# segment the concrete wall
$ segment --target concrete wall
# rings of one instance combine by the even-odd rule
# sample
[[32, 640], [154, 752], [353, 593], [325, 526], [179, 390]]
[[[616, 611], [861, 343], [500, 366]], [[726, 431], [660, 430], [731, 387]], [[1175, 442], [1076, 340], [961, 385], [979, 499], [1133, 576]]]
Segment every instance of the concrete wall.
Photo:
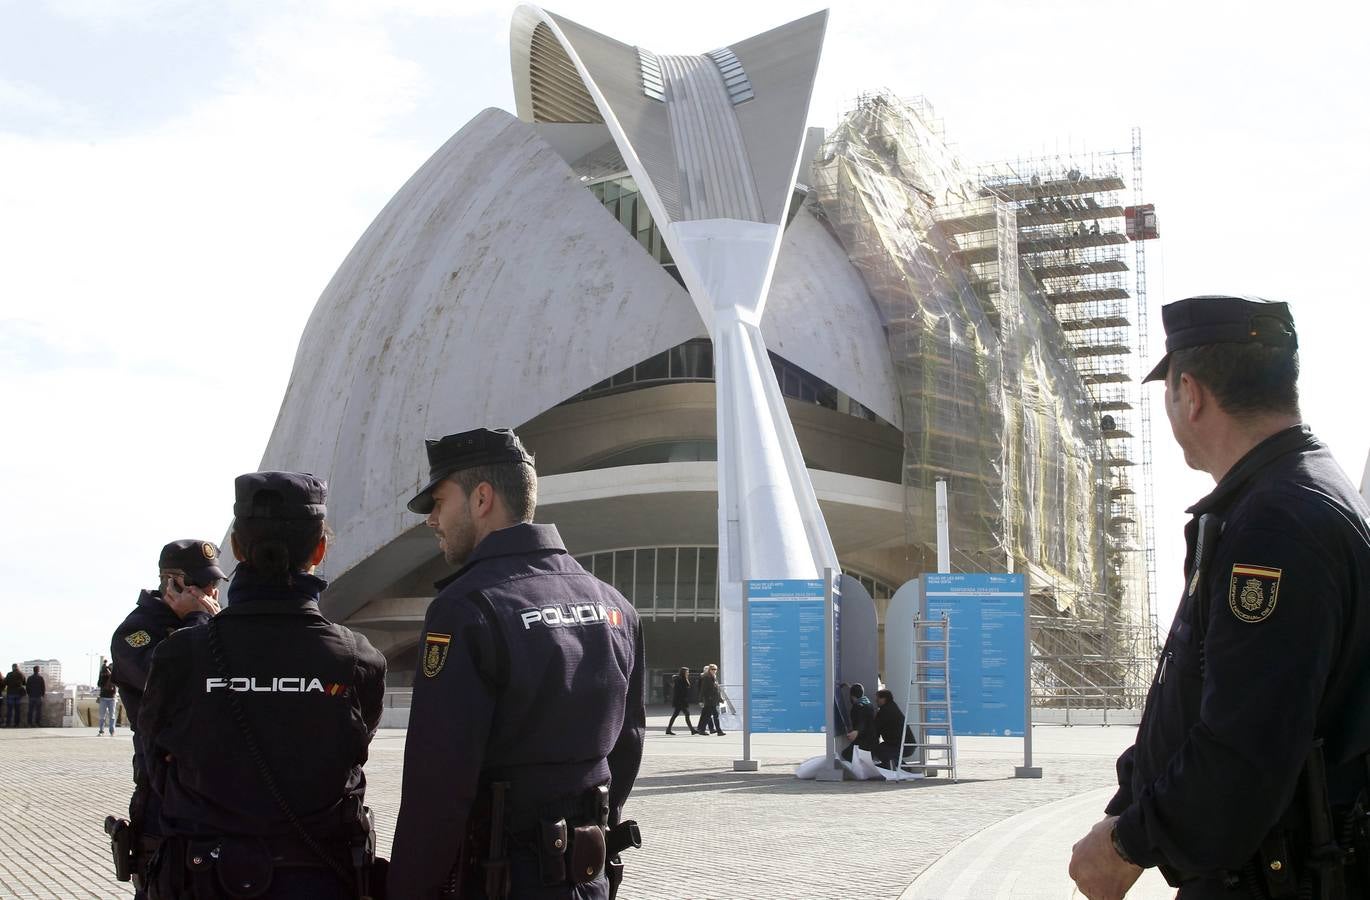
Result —
[[[300, 342], [289, 386], [261, 466], [312, 471], [330, 480], [330, 518], [336, 537], [321, 573], [333, 582], [324, 600], [327, 614], [344, 620], [377, 596], [431, 594], [431, 581], [441, 573], [429, 534], [403, 505], [427, 476], [422, 439], [482, 425], [522, 425], [583, 388], [705, 331], [688, 295], [605, 211], [534, 128], [498, 110], [485, 110], [453, 137], [406, 183], [363, 235], [320, 297]], [[833, 238], [808, 213], [801, 213], [787, 233], [762, 332], [775, 351], [860, 401], [890, 421], [898, 421], [893, 375], [877, 315], [856, 273]], [[880, 437], [859, 438], [867, 423], [851, 420], [849, 432], [876, 454], [884, 452]], [[818, 465], [840, 469], [858, 464], [838, 456]], [[700, 430], [713, 419], [711, 407], [696, 409]], [[543, 445], [544, 458], [554, 466], [557, 452]]]

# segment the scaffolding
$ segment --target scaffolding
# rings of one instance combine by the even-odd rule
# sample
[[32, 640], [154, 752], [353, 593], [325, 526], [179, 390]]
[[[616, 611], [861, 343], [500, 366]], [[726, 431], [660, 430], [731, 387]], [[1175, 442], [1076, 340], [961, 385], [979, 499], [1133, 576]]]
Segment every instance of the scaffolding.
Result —
[[[982, 196], [1014, 205], [1019, 210], [1020, 248], [1035, 284], [1045, 293], [1066, 335], [1069, 351], [1089, 392], [1101, 435], [1099, 459], [1105, 474], [1101, 579], [1095, 591], [1056, 604], [1060, 617], [1044, 616], [1037, 624], [1037, 649], [1044, 664], [1036, 683], [1040, 702], [1131, 706], [1149, 679], [1157, 650], [1154, 608], [1155, 568], [1149, 406], [1137, 380], [1147, 349], [1145, 241], [1155, 236], [1154, 213], [1142, 203], [1140, 132], [1134, 129], [1131, 150], [1072, 154], [986, 166], [981, 170]], [[1122, 204], [1130, 187], [1131, 205]], [[1145, 210], [1151, 224], [1138, 220]]]
[[1035, 699], [1041, 705], [1128, 707], [1138, 703], [1156, 656], [1149, 590], [1155, 574], [1150, 538], [1149, 418], [1135, 388], [1139, 340], [1144, 340], [1144, 265], [1125, 224], [1140, 205], [1140, 146], [1134, 141], [1134, 206], [1121, 204], [1128, 186], [1118, 168], [1119, 154], [1028, 161], [969, 170], [952, 151], [930, 103], [880, 92], [861, 96], [826, 141], [813, 165], [812, 209], [840, 240], [882, 312], [899, 389], [904, 437], [904, 510], [910, 575], [935, 568], [933, 484], [947, 479], [957, 569], [972, 571], [1024, 571], [1032, 593]]
[[947, 480], [952, 543], [965, 570], [1027, 572], [1033, 582], [1089, 589], [1099, 578], [1098, 446], [1101, 441], [1089, 397], [1068, 352], [1066, 338], [1044, 294], [1035, 288], [1022, 262], [1019, 214], [1013, 203], [982, 196], [978, 178], [950, 150], [930, 104], [879, 93], [862, 96], [829, 137], [813, 164], [814, 210], [841, 241], [883, 315], [900, 395], [904, 443], [905, 528], [912, 573], [934, 570], [936, 536], [933, 497], [937, 479]]

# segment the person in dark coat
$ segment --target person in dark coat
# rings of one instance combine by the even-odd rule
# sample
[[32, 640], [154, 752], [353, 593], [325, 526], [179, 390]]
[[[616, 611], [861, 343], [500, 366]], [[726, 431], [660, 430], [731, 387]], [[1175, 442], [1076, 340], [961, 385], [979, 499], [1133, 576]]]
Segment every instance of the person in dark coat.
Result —
[[27, 680], [26, 687], [28, 699], [27, 722], [28, 726], [40, 726], [41, 722], [43, 703], [47, 691], [45, 680], [41, 674], [39, 666], [34, 666], [32, 674]]
[[864, 687], [861, 683], [853, 683], [848, 690], [851, 702], [849, 719], [850, 729], [846, 734], [849, 744], [842, 753], [842, 758], [848, 761], [852, 760], [854, 746], [874, 754], [879, 745], [879, 736], [875, 723], [875, 709], [869, 697], [865, 696]]
[[681, 667], [679, 671], [672, 679], [672, 697], [673, 711], [667, 727], [665, 733], [669, 735], [675, 734], [672, 729], [677, 717], [683, 714], [691, 735], [698, 733], [690, 720], [689, 701], [690, 684], [688, 667]]
[[720, 736], [724, 735], [719, 722], [719, 706], [722, 699], [718, 679], [718, 668], [716, 664], [709, 664], [704, 669], [700, 679], [700, 690], [701, 712], [698, 733], [703, 734], [713, 733]]
[[26, 691], [26, 680], [17, 663], [15, 663], [5, 677], [6, 707], [6, 726], [11, 727], [17, 727], [20, 723], [20, 708]]
[[906, 726], [905, 715], [895, 701], [892, 692], [885, 689], [877, 690], [876, 699], [875, 728], [879, 738], [879, 744], [872, 756], [888, 768], [896, 768], [896, 761], [901, 757], [901, 749], [907, 739], [910, 750], [915, 746], [911, 727]]
[[532, 458], [512, 430], [478, 429], [428, 442], [429, 482], [409, 503], [409, 510], [426, 516], [444, 560], [457, 571], [437, 583], [439, 592], [426, 611], [405, 750], [401, 803], [395, 828], [388, 891], [394, 900], [438, 900], [459, 884], [462, 898], [513, 897], [523, 900], [604, 900], [613, 896], [624, 870], [609, 834], [619, 823], [641, 763], [645, 728], [645, 647], [637, 613], [622, 595], [576, 563], [553, 525], [535, 523], [537, 477]]
[[[1167, 352], [1146, 380], [1164, 380], [1164, 409], [1187, 464], [1213, 477], [1215, 489], [1189, 509], [1183, 592], [1148, 694], [1134, 742], [1116, 762], [1118, 788], [1100, 821], [1074, 846], [1069, 873], [1085, 897], [1122, 897], [1147, 867], [1157, 867], [1184, 900], [1250, 896], [1367, 898], [1363, 853], [1346, 814], [1365, 803], [1370, 732], [1370, 509], [1326, 447], [1302, 421], [1299, 405], [1297, 336], [1288, 306], [1249, 297], [1192, 297], [1162, 307]], [[1315, 838], [1318, 820], [1330, 834]]]
[[[116, 629], [111, 639], [111, 683], [101, 687], [102, 710], [109, 691], [110, 735], [117, 722], [113, 690], [117, 687], [133, 737], [132, 771], [134, 786], [129, 805], [129, 822], [139, 840], [138, 883], [146, 880], [146, 872], [162, 836], [159, 799], [151, 787], [138, 720], [143, 695], [154, 655], [161, 642], [179, 629], [204, 624], [219, 611], [219, 586], [225, 576], [219, 565], [219, 550], [213, 543], [197, 539], [179, 539], [162, 546], [158, 559], [158, 588], [140, 591], [136, 604]], [[138, 884], [134, 900], [146, 898], [146, 889]]]
[[157, 647], [138, 718], [152, 784], [160, 799], [164, 837], [148, 885], [151, 900], [209, 900], [223, 896], [216, 885], [231, 882], [237, 896], [276, 900], [352, 900], [365, 891], [354, 851], [374, 839], [362, 805], [366, 784], [363, 766], [382, 712], [386, 661], [366, 638], [326, 619], [318, 600], [327, 583], [313, 574], [327, 552], [326, 483], [308, 473], [258, 472], [236, 478], [232, 548], [238, 563], [224, 609], [207, 623], [175, 631]]

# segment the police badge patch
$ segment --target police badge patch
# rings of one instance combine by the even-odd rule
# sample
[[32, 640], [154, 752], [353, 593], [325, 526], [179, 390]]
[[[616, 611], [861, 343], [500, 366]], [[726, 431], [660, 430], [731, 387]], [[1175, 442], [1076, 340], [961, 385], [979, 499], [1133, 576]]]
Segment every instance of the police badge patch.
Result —
[[1276, 606], [1282, 570], [1245, 564], [1233, 565], [1229, 593], [1229, 607], [1239, 620], [1250, 623], [1262, 622], [1272, 614]]
[[450, 634], [428, 633], [425, 637], [425, 643], [422, 664], [423, 674], [429, 678], [437, 677], [446, 662], [451, 639]]
[[149, 644], [151, 640], [150, 635], [143, 629], [125, 636], [125, 640], [128, 645], [135, 648], [140, 648]]

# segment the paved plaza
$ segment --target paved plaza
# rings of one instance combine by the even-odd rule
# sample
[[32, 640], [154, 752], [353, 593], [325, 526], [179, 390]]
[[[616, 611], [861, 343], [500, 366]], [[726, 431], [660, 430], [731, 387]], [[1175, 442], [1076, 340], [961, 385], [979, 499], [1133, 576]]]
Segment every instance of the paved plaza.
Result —
[[[730, 762], [741, 755], [741, 736], [711, 737], [664, 734], [665, 719], [653, 717], [650, 726], [645, 762], [627, 812], [642, 823], [645, 847], [628, 855], [624, 898], [759, 898], [922, 898], [928, 900], [1011, 898], [1066, 900], [1073, 892], [1065, 873], [1071, 845], [1100, 815], [1113, 783], [1113, 758], [1132, 739], [1132, 727], [1037, 727], [1035, 762], [1045, 768], [1042, 780], [1013, 779], [1013, 766], [1021, 763], [1021, 741], [961, 738], [959, 783], [938, 779], [901, 784], [804, 782], [792, 777], [793, 765], [820, 750], [820, 741], [812, 736], [764, 736], [752, 741], [760, 772], [734, 773]], [[114, 898], [132, 895], [130, 888], [113, 881], [101, 823], [105, 814], [126, 809], [130, 742], [125, 730], [113, 738], [96, 736], [94, 729], [4, 729], [0, 733], [6, 775], [0, 805], [14, 851], [0, 856], [0, 898]], [[377, 735], [368, 769], [368, 802], [377, 813], [381, 844], [387, 853], [398, 803], [405, 732], [389, 729]], [[1149, 900], [1173, 895], [1151, 871], [1128, 896]]]

